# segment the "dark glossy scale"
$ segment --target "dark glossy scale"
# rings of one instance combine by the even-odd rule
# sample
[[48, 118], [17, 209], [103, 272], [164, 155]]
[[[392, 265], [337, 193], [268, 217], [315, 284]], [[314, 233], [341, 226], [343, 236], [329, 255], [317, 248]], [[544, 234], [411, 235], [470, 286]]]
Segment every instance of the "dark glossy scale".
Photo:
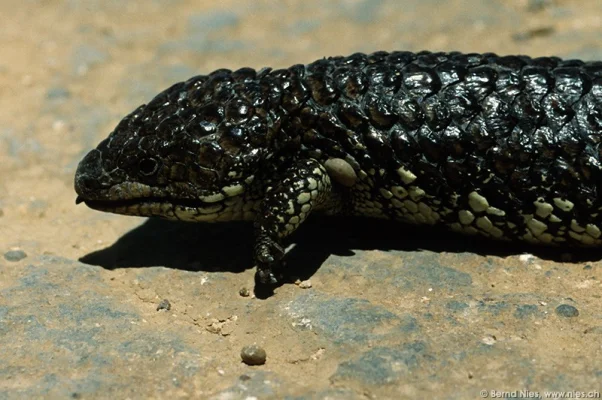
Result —
[[[498, 56], [492, 53], [480, 54], [409, 52], [400, 51], [333, 57], [280, 70], [243, 68], [235, 71], [223, 69], [173, 85], [123, 119], [110, 137], [85, 159], [75, 181], [79, 195], [93, 200], [110, 198], [106, 188], [130, 182], [152, 188], [170, 199], [208, 198], [214, 202], [218, 193], [236, 194], [249, 175], [257, 175], [252, 192], [256, 195], [283, 171], [304, 181], [288, 189], [291, 193], [311, 183], [317, 163], [324, 168], [332, 158], [340, 161], [349, 176], [332, 177], [334, 185], [331, 189], [323, 176], [315, 176], [330, 192], [320, 194], [325, 204], [336, 204], [336, 212], [402, 220], [410, 223], [442, 225], [464, 233], [550, 244], [602, 245], [602, 164], [599, 151], [602, 128], [602, 63], [560, 59], [554, 57]], [[181, 218], [196, 219], [194, 207], [188, 215], [182, 210]], [[284, 209], [269, 211], [285, 213], [287, 198], [278, 200]], [[161, 215], [163, 209], [156, 209], [152, 215]], [[291, 216], [279, 215], [285, 221]]]
[[460, 233], [546, 244], [602, 246], [602, 163], [600, 149], [602, 126], [602, 62], [587, 62], [550, 57], [500, 56], [490, 53], [480, 54], [409, 52], [400, 51], [327, 58], [285, 69], [222, 69], [175, 84], [125, 117], [112, 133], [81, 161], [74, 176], [78, 201], [96, 209], [124, 214], [203, 222], [238, 220], [254, 221], [254, 256], [260, 283], [277, 283], [285, 246], [284, 240], [313, 212], [396, 219], [411, 224], [440, 225]]
[[[359, 54], [320, 60], [306, 66], [304, 77], [288, 84], [307, 87], [311, 93], [299, 110], [286, 111], [297, 117], [283, 123], [288, 132], [312, 131], [302, 136], [302, 141], [309, 150], [319, 149], [322, 157], [352, 158], [368, 176], [372, 200], [381, 203], [382, 216], [414, 221], [417, 214], [408, 218], [408, 209], [397, 207], [380, 193], [380, 188], [390, 192], [392, 187], [423, 191], [427, 194], [413, 203], [423, 203], [440, 216], [432, 223], [444, 223], [457, 230], [511, 239], [518, 238], [536, 242], [590, 244], [599, 242], [601, 170], [598, 148], [602, 118], [602, 65], [598, 63], [545, 57], [533, 59], [523, 56], [498, 57], [494, 54], [381, 52], [370, 55]], [[401, 167], [412, 173], [416, 179], [406, 184], [396, 172]], [[458, 212], [469, 211], [474, 221], [466, 224], [459, 222]], [[484, 210], [469, 197], [472, 192], [478, 194], [476, 202], [485, 201]], [[288, 124], [301, 124], [301, 129], [286, 128]], [[490, 221], [498, 230], [490, 229]]]

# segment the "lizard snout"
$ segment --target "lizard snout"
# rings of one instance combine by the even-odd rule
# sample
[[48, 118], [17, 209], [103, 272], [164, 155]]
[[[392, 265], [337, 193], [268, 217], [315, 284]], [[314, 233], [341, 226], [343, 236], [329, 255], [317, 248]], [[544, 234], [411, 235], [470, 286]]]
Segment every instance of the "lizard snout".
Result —
[[78, 165], [75, 176], [74, 185], [75, 190], [78, 195], [78, 202], [89, 199], [94, 199], [96, 194], [102, 187], [101, 181], [100, 179], [103, 173], [100, 152], [96, 149], [89, 152]]

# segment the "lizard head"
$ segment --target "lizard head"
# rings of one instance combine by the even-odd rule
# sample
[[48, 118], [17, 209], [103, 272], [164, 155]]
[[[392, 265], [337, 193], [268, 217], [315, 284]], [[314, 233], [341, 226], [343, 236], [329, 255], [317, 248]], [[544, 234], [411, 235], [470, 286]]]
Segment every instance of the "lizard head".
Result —
[[78, 195], [77, 203], [85, 202], [91, 208], [123, 214], [145, 216], [158, 216], [174, 219], [211, 221], [221, 219], [243, 219], [243, 198], [247, 201], [252, 192], [254, 178], [261, 165], [272, 157], [272, 144], [279, 121], [269, 112], [268, 89], [262, 85], [254, 70], [246, 68], [237, 71], [219, 70], [207, 76], [199, 76], [177, 84], [159, 94], [148, 104], [140, 106], [121, 121], [110, 135], [84, 157], [77, 169], [75, 177], [75, 189]]

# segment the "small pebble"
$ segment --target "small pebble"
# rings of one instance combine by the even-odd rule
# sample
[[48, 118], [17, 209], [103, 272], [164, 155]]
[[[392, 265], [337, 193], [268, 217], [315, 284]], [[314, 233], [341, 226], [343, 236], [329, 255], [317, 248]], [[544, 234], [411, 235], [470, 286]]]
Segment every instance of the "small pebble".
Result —
[[560, 316], [569, 318], [572, 317], [576, 317], [580, 314], [579, 313], [578, 309], [573, 306], [566, 304], [561, 304], [555, 309], [556, 313]]
[[255, 344], [243, 347], [240, 354], [243, 362], [248, 365], [261, 365], [265, 364], [267, 355], [264, 349]]
[[167, 299], [163, 299], [158, 305], [156, 309], [157, 311], [164, 310], [168, 311], [171, 309], [171, 305], [169, 301]]
[[46, 93], [46, 98], [51, 99], [64, 99], [70, 97], [70, 93], [67, 88], [61, 87], [57, 87], [53, 88], [50, 88]]
[[539, 27], [523, 32], [519, 32], [512, 35], [513, 40], [518, 41], [524, 41], [539, 37], [544, 37], [552, 35], [555, 32], [554, 27], [548, 26]]
[[239, 289], [239, 295], [243, 297], [249, 297], [250, 295], [250, 291], [247, 287], [243, 287]]
[[482, 340], [483, 343], [490, 346], [495, 344], [497, 340], [495, 336], [491, 335], [486, 335]]
[[7, 261], [11, 261], [16, 262], [21, 260], [27, 257], [27, 255], [24, 251], [20, 250], [9, 250], [11, 251], [7, 251], [4, 255], [4, 257]]
[[544, 10], [544, 9], [549, 7], [553, 4], [551, 0], [528, 0], [527, 3], [527, 7], [528, 11], [534, 12]]
[[303, 280], [305, 281], [301, 281], [298, 286], [303, 289], [307, 289], [312, 287], [312, 284], [310, 280]]

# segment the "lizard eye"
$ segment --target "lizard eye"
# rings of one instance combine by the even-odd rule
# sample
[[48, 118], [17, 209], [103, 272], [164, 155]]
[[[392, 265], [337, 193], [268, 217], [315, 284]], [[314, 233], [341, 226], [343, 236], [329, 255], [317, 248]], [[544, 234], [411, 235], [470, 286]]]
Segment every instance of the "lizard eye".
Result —
[[158, 164], [156, 160], [152, 158], [147, 158], [142, 160], [141, 160], [139, 164], [139, 169], [141, 173], [148, 176], [154, 174], [157, 170]]

